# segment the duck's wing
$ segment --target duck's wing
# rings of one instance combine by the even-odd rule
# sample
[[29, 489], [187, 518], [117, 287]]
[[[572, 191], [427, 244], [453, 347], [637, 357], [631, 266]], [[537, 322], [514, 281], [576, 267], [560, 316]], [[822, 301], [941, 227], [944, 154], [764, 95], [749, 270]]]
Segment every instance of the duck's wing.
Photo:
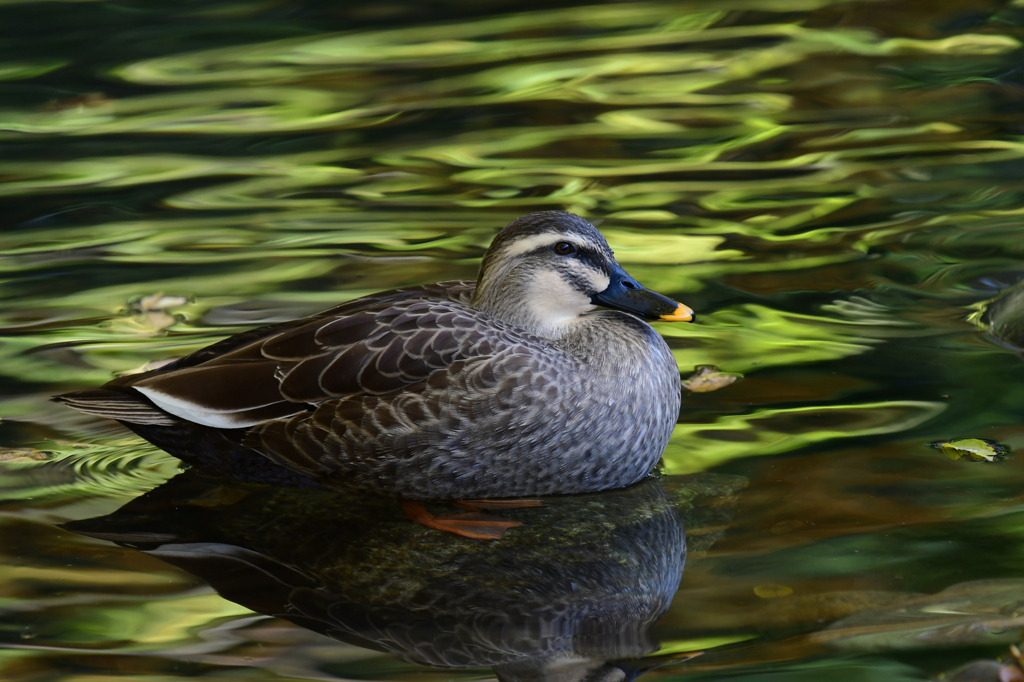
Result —
[[416, 298], [378, 301], [373, 305], [337, 309], [231, 349], [201, 363], [143, 377], [129, 385], [161, 409], [181, 419], [218, 428], [247, 428], [264, 421], [313, 410], [321, 402], [352, 396], [378, 396], [399, 392], [457, 361], [491, 354], [498, 348], [516, 340], [516, 332], [457, 301]]
[[[411, 498], [424, 498], [413, 482], [428, 479], [432, 485], [441, 487], [481, 467], [477, 464], [459, 461], [459, 452], [474, 449], [461, 440], [482, 434], [495, 443], [527, 441], [540, 437], [538, 432], [562, 434], [571, 410], [556, 407], [571, 401], [572, 387], [558, 377], [573, 374], [569, 359], [527, 336], [503, 345], [492, 353], [458, 360], [430, 374], [428, 378], [399, 392], [382, 395], [354, 395], [322, 402], [312, 411], [262, 423], [249, 430], [242, 442], [279, 464], [336, 486], [403, 494]], [[434, 460], [437, 470], [417, 457], [434, 448], [448, 453], [450, 461]], [[524, 413], [551, 405], [544, 419], [531, 419]], [[446, 491], [437, 488], [429, 498], [448, 498]]]
[[432, 301], [445, 301], [469, 306], [476, 288], [476, 282], [468, 280], [452, 280], [374, 293], [349, 301], [306, 318], [255, 328], [232, 336], [180, 358], [163, 368], [164, 371], [186, 368], [214, 360], [226, 354], [261, 341], [290, 329], [294, 329], [314, 320], [338, 317], [365, 311], [379, 311], [396, 302], [417, 300]]

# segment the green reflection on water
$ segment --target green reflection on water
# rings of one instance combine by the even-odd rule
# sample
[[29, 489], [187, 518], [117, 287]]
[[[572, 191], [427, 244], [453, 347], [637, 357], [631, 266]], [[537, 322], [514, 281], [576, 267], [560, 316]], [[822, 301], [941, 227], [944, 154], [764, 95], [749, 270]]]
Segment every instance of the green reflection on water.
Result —
[[[3, 608], [25, 609], [4, 632], [4, 645], [152, 651], [149, 664], [128, 655], [94, 667], [68, 651], [0, 649], [0, 668], [8, 678], [100, 679], [115, 669], [156, 680], [209, 673], [254, 679], [337, 676], [419, 679], [420, 672], [365, 653], [273, 644], [254, 626], [229, 643], [210, 634], [241, 620], [239, 612], [176, 574], [118, 552], [68, 568], [48, 522], [96, 514], [174, 474], [176, 462], [106, 426], [48, 403], [49, 396], [185, 353], [241, 329], [300, 316], [376, 290], [474, 275], [479, 258], [497, 227], [532, 209], [565, 208], [598, 222], [624, 264], [641, 282], [698, 308], [694, 326], [659, 324], [684, 372], [705, 363], [746, 377], [721, 392], [684, 396], [684, 414], [664, 459], [670, 473], [725, 465], [754, 478], [732, 545], [708, 556], [720, 582], [703, 584], [700, 560], [690, 566], [665, 641], [730, 640], [750, 632], [789, 633], [819, 619], [772, 621], [762, 614], [717, 630], [716, 613], [751, 596], [743, 562], [784, 557], [788, 542], [804, 542], [814, 559], [798, 577], [777, 566], [757, 579], [794, 588], [794, 601], [817, 591], [901, 590], [880, 567], [899, 559], [909, 577], [932, 575], [934, 543], [891, 540], [884, 525], [855, 503], [863, 493], [916, 534], [937, 527], [986, 560], [945, 557], [950, 574], [1006, 577], [1018, 560], [1020, 468], [1013, 457], [990, 470], [933, 458], [928, 441], [981, 436], [1024, 448], [1018, 408], [1024, 373], [1017, 358], [979, 338], [965, 316], [1021, 270], [1024, 154], [1020, 125], [1021, 4], [742, 0], [527, 7], [453, 5], [451, 12], [411, 4], [209, 3], [202, 6], [0, 2], [9, 34], [0, 45], [0, 78], [8, 87], [0, 105], [0, 190], [6, 223], [0, 262], [0, 416], [5, 448], [35, 447], [52, 455], [44, 462], [3, 462], [1, 534], [37, 540], [4, 556]], [[911, 666], [880, 657], [791, 666], [779, 674], [789, 679], [923, 679], [935, 671], [922, 656]], [[853, 561], [840, 544], [822, 541], [870, 532], [878, 562]], [[772, 660], [740, 656], [729, 665], [751, 678], [774, 674], [758, 668], [809, 655], [787, 649]], [[788, 464], [804, 478], [781, 503], [758, 505]], [[949, 516], [1003, 516], [1007, 521], [976, 532], [949, 524]], [[43, 598], [64, 588], [72, 597], [104, 595], [84, 612]], [[165, 310], [138, 310], [138, 301], [158, 293], [188, 299]], [[216, 642], [198, 664], [175, 652], [206, 637]], [[686, 631], [687, 600], [720, 595], [694, 611]], [[119, 602], [110, 586], [120, 579], [135, 597]], [[75, 562], [102, 550], [75, 545]], [[172, 582], [155, 598], [154, 574]], [[275, 650], [254, 659], [255, 641]]]
[[680, 474], [701, 471], [734, 458], [777, 454], [838, 439], [901, 432], [912, 429], [939, 415], [945, 408], [944, 404], [932, 402], [891, 401], [887, 402], [756, 411], [746, 415], [723, 417], [710, 424], [678, 424], [663, 458], [667, 474]]

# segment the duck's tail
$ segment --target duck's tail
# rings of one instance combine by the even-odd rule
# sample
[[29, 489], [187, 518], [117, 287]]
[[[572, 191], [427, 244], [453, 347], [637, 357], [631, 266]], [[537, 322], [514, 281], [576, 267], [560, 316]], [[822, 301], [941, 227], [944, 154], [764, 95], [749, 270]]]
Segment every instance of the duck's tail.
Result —
[[116, 420], [151, 443], [183, 461], [204, 471], [237, 481], [294, 487], [318, 488], [322, 487], [316, 480], [302, 473], [280, 466], [255, 450], [240, 444], [246, 429], [216, 429], [178, 418], [161, 410], [140, 393], [129, 387], [106, 387], [73, 392], [55, 396], [53, 400], [88, 414]]
[[170, 426], [180, 423], [176, 418], [161, 410], [140, 394], [133, 391], [120, 391], [101, 388], [96, 388], [67, 393], [53, 397], [53, 401], [63, 403], [79, 411], [92, 415], [134, 424]]

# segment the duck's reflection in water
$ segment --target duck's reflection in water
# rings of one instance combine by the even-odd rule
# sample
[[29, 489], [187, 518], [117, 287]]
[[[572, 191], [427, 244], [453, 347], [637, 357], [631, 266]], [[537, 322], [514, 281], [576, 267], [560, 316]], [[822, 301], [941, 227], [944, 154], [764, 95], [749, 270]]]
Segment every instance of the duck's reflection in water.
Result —
[[470, 540], [408, 522], [393, 501], [372, 497], [234, 483], [188, 471], [110, 515], [67, 524], [68, 529], [143, 550], [204, 579], [224, 597], [260, 613], [275, 616], [348, 643], [393, 654], [418, 665], [449, 668], [491, 666], [502, 680], [622, 680], [634, 677], [651, 665], [638, 659], [658, 649], [647, 631], [667, 609], [681, 577], [687, 552], [681, 509], [687, 511], [696, 489], [690, 479], [648, 479], [626, 490], [546, 499], [543, 507], [505, 512], [522, 523], [499, 541]]

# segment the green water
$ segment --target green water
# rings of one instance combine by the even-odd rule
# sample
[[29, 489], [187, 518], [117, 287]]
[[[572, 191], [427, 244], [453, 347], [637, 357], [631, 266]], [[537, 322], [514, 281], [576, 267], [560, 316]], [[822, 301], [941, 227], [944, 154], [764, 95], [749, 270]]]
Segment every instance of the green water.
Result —
[[92, 386], [255, 325], [295, 318], [383, 288], [473, 276], [494, 231], [520, 214], [554, 208], [576, 212], [600, 226], [624, 266], [643, 283], [696, 309], [697, 325], [660, 324], [686, 377], [696, 365], [713, 364], [745, 378], [715, 393], [684, 393], [682, 417], [663, 461], [669, 477], [703, 471], [747, 479], [722, 519], [700, 529], [715, 542], [691, 553], [672, 605], [650, 632], [664, 654], [706, 647], [704, 656], [648, 671], [644, 678], [776, 680], [922, 680], [971, 660], [1004, 655], [1024, 628], [1024, 453], [993, 463], [953, 460], [928, 444], [951, 438], [982, 438], [1024, 449], [1024, 361], [978, 329], [978, 306], [1024, 276], [1024, 2], [766, 0], [566, 4], [496, 2], [0, 2], [0, 282], [0, 679], [93, 682], [134, 678], [468, 680], [492, 675], [487, 666], [435, 670], [324, 637], [220, 598], [207, 583], [144, 553], [59, 529], [56, 524], [110, 513], [178, 473], [178, 462], [118, 428], [48, 401], [54, 393]]

